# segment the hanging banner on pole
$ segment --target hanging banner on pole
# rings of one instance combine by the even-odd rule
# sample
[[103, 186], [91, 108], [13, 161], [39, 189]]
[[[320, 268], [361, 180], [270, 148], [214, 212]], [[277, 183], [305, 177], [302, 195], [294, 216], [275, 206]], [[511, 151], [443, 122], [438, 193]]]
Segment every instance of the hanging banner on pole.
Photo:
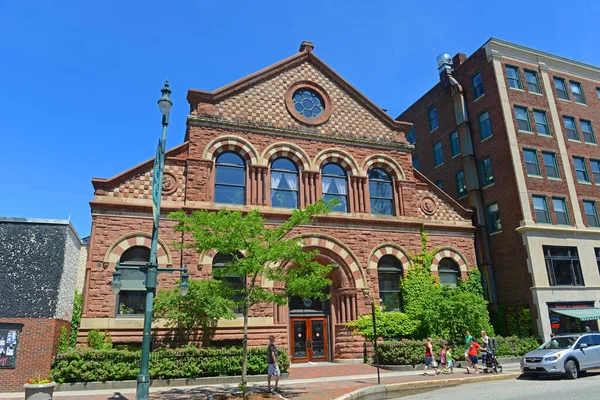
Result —
[[154, 223], [153, 228], [158, 227], [159, 223], [160, 213], [161, 187], [162, 183], [162, 170], [161, 172], [162, 159], [164, 156], [164, 152], [162, 146], [162, 142], [163, 141], [159, 140], [158, 146], [153, 168], [152, 189], [152, 202]]

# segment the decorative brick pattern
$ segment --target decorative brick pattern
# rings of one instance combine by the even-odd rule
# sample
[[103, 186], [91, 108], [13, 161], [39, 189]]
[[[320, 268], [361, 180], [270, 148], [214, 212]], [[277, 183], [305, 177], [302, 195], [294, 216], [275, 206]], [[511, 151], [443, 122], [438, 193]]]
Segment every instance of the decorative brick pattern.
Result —
[[362, 166], [362, 171], [366, 176], [371, 168], [380, 168], [387, 172], [393, 180], [401, 180], [405, 179], [405, 175], [400, 165], [392, 158], [388, 156], [381, 154], [376, 154], [367, 158], [364, 162]]
[[449, 204], [443, 200], [431, 189], [427, 187], [421, 187], [417, 186], [418, 204], [420, 204], [422, 199], [426, 197], [431, 197], [434, 201], [437, 209], [434, 213], [430, 215], [423, 211], [422, 207], [418, 207], [418, 216], [422, 219], [443, 222], [460, 223], [464, 222], [464, 218]]
[[406, 252], [399, 246], [391, 243], [387, 243], [381, 245], [374, 249], [369, 259], [369, 274], [376, 274], [376, 272], [371, 270], [377, 270], [378, 264], [380, 258], [386, 255], [391, 255], [398, 259], [398, 260], [402, 266], [403, 271], [407, 271], [411, 267], [411, 263], [410, 258]]
[[[143, 199], [152, 200], [152, 168], [151, 166], [145, 171], [134, 175], [126, 179], [125, 181], [106, 193], [106, 196], [113, 197]], [[177, 164], [165, 164], [165, 172], [169, 172], [175, 176], [177, 180], [177, 189], [172, 193], [162, 196], [163, 200], [178, 202], [183, 202], [185, 197], [185, 191], [184, 166]]]
[[[139, 232], [129, 234], [116, 240], [109, 248], [104, 259], [104, 263], [107, 263], [109, 268], [114, 268], [118, 262], [122, 254], [128, 249], [135, 246], [143, 246], [149, 248], [151, 247], [151, 239], [147, 234]], [[159, 241], [157, 251], [157, 261], [160, 267], [167, 267], [172, 265], [171, 256], [167, 246], [160, 240]]]
[[280, 157], [285, 157], [290, 159], [298, 166], [300, 170], [310, 170], [311, 164], [310, 159], [303, 149], [293, 143], [279, 142], [269, 146], [262, 152], [262, 160], [265, 164], [270, 166], [274, 160]]
[[310, 128], [322, 134], [330, 134], [334, 132], [346, 134], [356, 138], [367, 138], [373, 140], [394, 140], [394, 133], [368, 111], [310, 63], [305, 62], [243, 92], [226, 99], [215, 105], [217, 115], [222, 118], [256, 122], [268, 122], [275, 126], [301, 128], [305, 126], [292, 117], [285, 106], [285, 94], [288, 88], [297, 81], [310, 81], [319, 85], [327, 92], [331, 99], [333, 108], [331, 116], [327, 122], [319, 126]]
[[465, 274], [467, 271], [467, 264], [465, 260], [461, 254], [456, 250], [450, 248], [446, 248], [437, 252], [431, 265], [431, 272], [438, 271], [438, 267], [441, 260], [445, 258], [449, 258], [453, 260], [458, 264], [461, 274]]
[[315, 169], [320, 170], [325, 165], [329, 163], [334, 163], [338, 164], [350, 174], [353, 176], [359, 175], [359, 168], [357, 163], [355, 159], [348, 153], [340, 149], [326, 149], [320, 153], [316, 156], [314, 161]]
[[215, 161], [219, 154], [228, 151], [237, 152], [245, 161], [251, 165], [255, 165], [259, 163], [259, 158], [257, 150], [246, 140], [238, 136], [230, 135], [221, 136], [209, 143], [203, 154], [204, 159]]

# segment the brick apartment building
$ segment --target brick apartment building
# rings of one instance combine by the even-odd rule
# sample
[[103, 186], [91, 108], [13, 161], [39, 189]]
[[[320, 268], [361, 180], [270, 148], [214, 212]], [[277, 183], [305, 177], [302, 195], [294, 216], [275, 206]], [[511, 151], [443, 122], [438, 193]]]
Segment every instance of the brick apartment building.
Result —
[[407, 139], [414, 144], [413, 161], [414, 167], [464, 206], [473, 207], [478, 265], [485, 272], [487, 297], [505, 312], [521, 308], [530, 308], [534, 326], [540, 336], [546, 337], [552, 332], [580, 331], [587, 327], [598, 331], [600, 288], [600, 223], [598, 213], [600, 205], [600, 152], [594, 132], [600, 132], [600, 68], [492, 38], [468, 58], [460, 53], [452, 57], [446, 54], [438, 57], [439, 82], [397, 118], [415, 124]]
[[[190, 107], [184, 142], [167, 151], [162, 206], [164, 215], [173, 210], [260, 209], [268, 221], [274, 224], [288, 217], [291, 209], [307, 205], [322, 197], [339, 199], [341, 203], [331, 214], [297, 230], [307, 249], [318, 249], [320, 261], [338, 266], [332, 273], [331, 299], [325, 302], [291, 298], [287, 306], [260, 305], [250, 310], [250, 346], [264, 346], [270, 333], [275, 335], [279, 345], [291, 350], [292, 361], [329, 360], [362, 360], [362, 339], [348, 332], [345, 323], [368, 311], [369, 300], [381, 298], [386, 311], [402, 308], [397, 279], [410, 265], [409, 255], [420, 249], [419, 230], [422, 225], [430, 235], [430, 247], [439, 249], [431, 271], [446, 283], [454, 283], [476, 265], [472, 214], [412, 168], [411, 147], [404, 138], [412, 125], [392, 119], [314, 55], [312, 43], [304, 42], [297, 54], [213, 92], [189, 90], [187, 97]], [[143, 324], [143, 287], [140, 276], [122, 274], [123, 287], [118, 297], [112, 294], [109, 285], [115, 266], [122, 261], [147, 260], [152, 224], [150, 187], [152, 163], [151, 159], [109, 179], [92, 179], [96, 194], [91, 202], [92, 220], [80, 336], [82, 343], [90, 329], [107, 330], [115, 343], [140, 343]], [[212, 271], [227, 260], [227, 254], [179, 252], [170, 243], [188, 240], [173, 231], [174, 221], [164, 218], [160, 222], [158, 261], [161, 266], [187, 266], [193, 279], [211, 279]], [[242, 319], [221, 321], [216, 329], [214, 343], [240, 343]], [[161, 274], [158, 289], [171, 287], [177, 276]], [[167, 334], [158, 320], [154, 327], [155, 338]]]

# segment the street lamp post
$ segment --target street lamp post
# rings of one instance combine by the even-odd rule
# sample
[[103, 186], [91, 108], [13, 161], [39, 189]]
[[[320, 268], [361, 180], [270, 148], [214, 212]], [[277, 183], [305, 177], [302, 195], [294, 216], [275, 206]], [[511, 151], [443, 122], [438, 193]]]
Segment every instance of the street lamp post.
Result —
[[167, 80], [161, 90], [162, 95], [158, 102], [162, 117], [162, 135], [159, 142], [153, 169], [152, 195], [153, 207], [153, 226], [149, 262], [140, 266], [129, 264], [117, 265], [113, 274], [113, 280], [110, 285], [113, 293], [118, 294], [121, 288], [121, 269], [140, 270], [145, 274], [146, 297], [145, 302], [144, 324], [140, 370], [137, 380], [136, 400], [149, 400], [150, 377], [148, 372], [151, 340], [151, 327], [153, 315], [153, 303], [156, 290], [158, 273], [178, 271], [182, 272], [179, 288], [182, 296], [186, 295], [189, 289], [187, 268], [158, 268], [157, 257], [157, 249], [162, 189], [162, 181], [164, 166], [164, 156], [169, 115], [172, 104], [170, 97], [171, 91]]
[[380, 369], [378, 356], [377, 345], [377, 327], [376, 322], [375, 303], [375, 299], [373, 299], [371, 303], [372, 309], [372, 318], [374, 334], [374, 339], [373, 343], [374, 349], [374, 354], [373, 361], [375, 362], [377, 369], [377, 380], [378, 384], [381, 384], [380, 375]]

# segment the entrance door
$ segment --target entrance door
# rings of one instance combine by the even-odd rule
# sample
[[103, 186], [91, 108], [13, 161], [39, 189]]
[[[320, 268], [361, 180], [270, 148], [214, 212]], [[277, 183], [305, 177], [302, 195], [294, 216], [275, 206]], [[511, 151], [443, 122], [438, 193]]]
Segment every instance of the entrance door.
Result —
[[290, 323], [292, 334], [292, 362], [298, 362], [321, 361], [327, 361], [328, 356], [327, 347], [327, 321], [325, 317], [312, 317], [308, 318], [291, 318]]

